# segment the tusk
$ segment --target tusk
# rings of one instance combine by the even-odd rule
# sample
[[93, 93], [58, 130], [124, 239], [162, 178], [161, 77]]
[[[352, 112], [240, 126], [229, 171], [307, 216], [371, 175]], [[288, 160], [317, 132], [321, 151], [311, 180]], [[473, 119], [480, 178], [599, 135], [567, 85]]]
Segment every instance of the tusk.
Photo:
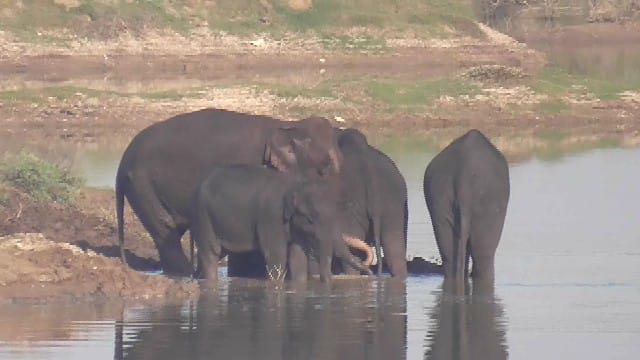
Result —
[[356, 237], [346, 235], [342, 235], [345, 242], [349, 247], [362, 251], [366, 253], [366, 258], [363, 262], [363, 265], [367, 266], [367, 267], [371, 265], [373, 261], [374, 255], [373, 249], [362, 240]]

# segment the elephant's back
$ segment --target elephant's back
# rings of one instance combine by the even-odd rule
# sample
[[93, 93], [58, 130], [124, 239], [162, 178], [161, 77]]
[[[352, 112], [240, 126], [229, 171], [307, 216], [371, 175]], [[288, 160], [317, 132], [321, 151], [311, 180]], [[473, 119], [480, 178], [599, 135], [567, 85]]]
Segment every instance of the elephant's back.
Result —
[[162, 197], [161, 201], [178, 213], [184, 213], [188, 205], [188, 199], [200, 182], [214, 166], [239, 163], [246, 164], [261, 164], [264, 156], [264, 148], [266, 140], [278, 125], [279, 121], [269, 117], [252, 115], [217, 109], [205, 109], [189, 113], [181, 114], [149, 126], [134, 137], [124, 153], [118, 171], [118, 177], [127, 177], [152, 188], [155, 193]]
[[[185, 151], [184, 156], [190, 156], [194, 152], [210, 150], [219, 150], [228, 144], [233, 148], [258, 142], [264, 145], [263, 139], [265, 134], [278, 125], [278, 120], [265, 116], [253, 115], [218, 109], [204, 109], [197, 111], [178, 115], [150, 126], [141, 131], [131, 142], [130, 148], [138, 152], [145, 152], [145, 157], [165, 152], [173, 154], [180, 154], [180, 151]], [[215, 157], [215, 154], [208, 154]]]

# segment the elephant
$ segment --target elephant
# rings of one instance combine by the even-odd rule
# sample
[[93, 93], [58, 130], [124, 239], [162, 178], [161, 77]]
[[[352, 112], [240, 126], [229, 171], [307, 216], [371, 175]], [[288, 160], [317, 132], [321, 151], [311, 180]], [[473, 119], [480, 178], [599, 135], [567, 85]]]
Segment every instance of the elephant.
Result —
[[[406, 182], [392, 160], [379, 150], [368, 144], [365, 135], [355, 129], [335, 129], [339, 149], [342, 156], [342, 165], [340, 173], [330, 180], [333, 192], [339, 194], [340, 227], [344, 241], [351, 247], [366, 254], [365, 264], [370, 265], [374, 255], [369, 246], [383, 247], [387, 267], [393, 277], [403, 279], [407, 277], [406, 249], [407, 239], [407, 191]], [[230, 254], [228, 264], [229, 274], [233, 276], [264, 277], [264, 260], [258, 252], [248, 254]], [[359, 270], [336, 261], [334, 272], [343, 272], [352, 273]], [[316, 263], [312, 261], [307, 261], [311, 273], [317, 273]], [[304, 265], [305, 259], [294, 257], [295, 261]], [[297, 251], [293, 255], [305, 256], [302, 252]], [[378, 261], [379, 273], [382, 262]]]
[[[386, 155], [368, 143], [365, 135], [355, 129], [337, 130], [338, 145], [343, 157], [343, 167], [339, 175], [341, 190], [345, 197], [343, 204], [344, 216], [341, 216], [341, 226], [345, 240], [363, 240], [370, 245], [375, 245], [378, 257], [380, 259], [380, 246], [384, 251], [384, 261], [391, 276], [403, 279], [407, 277], [407, 267], [406, 258], [408, 213], [407, 204], [407, 188], [405, 180], [393, 161]], [[378, 261], [378, 272], [381, 271], [382, 261]]]
[[340, 236], [336, 209], [337, 202], [328, 188], [329, 182], [324, 179], [312, 179], [293, 173], [284, 173], [256, 165], [230, 165], [215, 167], [199, 186], [195, 193], [192, 210], [189, 217], [191, 235], [197, 248], [199, 276], [206, 279], [217, 279], [218, 260], [228, 252], [244, 252], [258, 249], [264, 257], [269, 278], [276, 280], [282, 280], [289, 269], [291, 279], [298, 281], [306, 281], [308, 272], [306, 263], [288, 261], [291, 252], [299, 251], [306, 256], [313, 256], [319, 263], [321, 281], [326, 282], [331, 279], [331, 262], [333, 254], [363, 272], [371, 274], [370, 270], [351, 254]]
[[124, 197], [152, 238], [159, 253], [161, 266], [166, 274], [186, 276], [192, 273], [192, 267], [182, 249], [180, 239], [189, 227], [187, 217], [191, 197], [196, 188], [214, 166], [234, 164], [265, 165], [284, 172], [296, 170], [312, 177], [331, 177], [340, 171], [341, 159], [333, 129], [325, 118], [314, 117], [292, 122], [282, 121], [266, 116], [245, 114], [221, 109], [204, 109], [175, 116], [147, 127], [134, 137], [124, 152], [117, 171], [115, 187], [118, 234], [122, 260], [126, 263], [124, 247]]
[[473, 259], [471, 277], [475, 280], [494, 283], [494, 258], [504, 224], [510, 192], [509, 169], [505, 157], [480, 131], [473, 129], [456, 139], [434, 157], [427, 167], [424, 176], [424, 196], [430, 215], [437, 245], [441, 256], [445, 279], [452, 279], [459, 285], [467, 275], [469, 258]]

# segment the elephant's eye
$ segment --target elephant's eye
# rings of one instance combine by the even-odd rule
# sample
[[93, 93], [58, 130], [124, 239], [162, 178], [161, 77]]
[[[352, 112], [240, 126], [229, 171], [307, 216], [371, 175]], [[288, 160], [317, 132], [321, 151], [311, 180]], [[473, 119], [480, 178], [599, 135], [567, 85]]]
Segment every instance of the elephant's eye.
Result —
[[310, 224], [313, 224], [314, 222], [312, 217], [306, 214], [305, 213], [304, 217], [306, 221]]

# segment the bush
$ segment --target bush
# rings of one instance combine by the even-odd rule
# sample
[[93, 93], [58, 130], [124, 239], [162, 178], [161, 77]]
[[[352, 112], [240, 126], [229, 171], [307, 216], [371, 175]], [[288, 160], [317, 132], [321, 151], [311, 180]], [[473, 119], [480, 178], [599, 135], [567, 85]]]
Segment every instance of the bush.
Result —
[[0, 168], [1, 172], [2, 180], [9, 185], [14, 187], [24, 192], [37, 200], [52, 201], [63, 203], [68, 203], [73, 201], [76, 192], [83, 183], [82, 179], [71, 174], [69, 170], [48, 162], [37, 157], [35, 155], [23, 152], [16, 156], [8, 159]]

